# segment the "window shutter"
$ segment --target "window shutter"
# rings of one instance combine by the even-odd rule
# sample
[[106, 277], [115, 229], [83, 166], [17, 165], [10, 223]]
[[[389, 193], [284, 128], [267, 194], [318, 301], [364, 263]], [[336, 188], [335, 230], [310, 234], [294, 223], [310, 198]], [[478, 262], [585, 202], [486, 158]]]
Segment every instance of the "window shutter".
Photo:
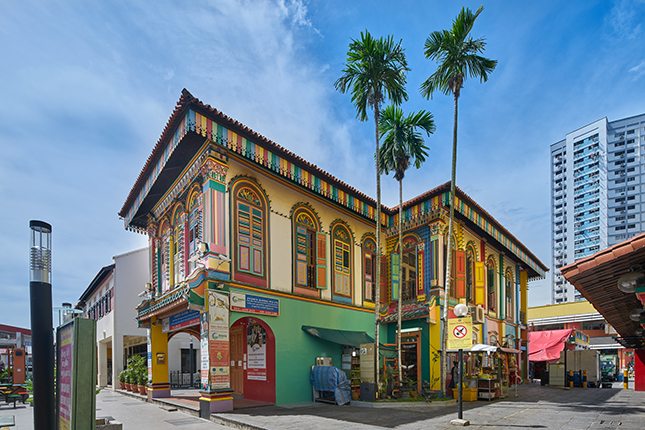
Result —
[[323, 233], [317, 233], [317, 240], [316, 267], [317, 271], [316, 276], [316, 285], [318, 289], [327, 289], [326, 278], [326, 235]]
[[475, 271], [474, 269], [475, 296], [475, 304], [485, 306], [485, 279], [486, 273], [485, 266], [484, 262], [475, 262], [474, 265]]
[[399, 296], [400, 282], [400, 275], [399, 271], [400, 267], [400, 259], [399, 254], [393, 253], [391, 255], [391, 266], [392, 288], [392, 300], [398, 300]]
[[373, 274], [374, 270], [373, 265], [373, 255], [368, 252], [364, 252], [364, 264], [363, 268], [364, 272], [364, 299], [370, 301], [374, 301], [373, 292], [373, 288], [374, 283]]
[[424, 250], [419, 250], [417, 254], [417, 300], [425, 294], [424, 283], [424, 274], [425, 270], [424, 263]]
[[466, 266], [465, 251], [455, 251], [455, 280], [457, 296], [459, 298], [466, 298], [466, 272], [465, 274]]
[[296, 285], [307, 287], [307, 233], [306, 229], [298, 226], [296, 228]]
[[380, 256], [380, 284], [379, 301], [382, 303], [389, 303], [388, 297], [387, 288], [387, 256]]

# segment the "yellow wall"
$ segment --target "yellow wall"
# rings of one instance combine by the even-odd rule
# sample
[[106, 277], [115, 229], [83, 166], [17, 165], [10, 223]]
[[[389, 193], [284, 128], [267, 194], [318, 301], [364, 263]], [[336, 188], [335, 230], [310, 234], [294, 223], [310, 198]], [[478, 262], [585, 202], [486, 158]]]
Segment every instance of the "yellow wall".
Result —
[[579, 301], [575, 302], [570, 302], [553, 305], [548, 305], [528, 308], [528, 312], [527, 319], [532, 319], [562, 316], [567, 316], [581, 314], [593, 313], [598, 311], [587, 301]]
[[[347, 211], [341, 210], [325, 201], [319, 200], [314, 196], [291, 187], [284, 182], [269, 177], [246, 165], [230, 159], [227, 177], [227, 182], [239, 175], [244, 175], [255, 179], [266, 193], [270, 203], [269, 223], [270, 227], [270, 281], [271, 289], [291, 293], [293, 285], [293, 251], [292, 222], [290, 216], [293, 207], [298, 203], [307, 202], [314, 209], [320, 220], [322, 232], [329, 234], [331, 225], [333, 221], [340, 219], [348, 223], [354, 239], [353, 256], [353, 305], [362, 306], [362, 256], [361, 239], [366, 232], [374, 233], [374, 227], [366, 221], [360, 220]], [[327, 240], [327, 289], [322, 291], [322, 298], [330, 301], [332, 296], [331, 241], [328, 235]], [[231, 202], [228, 192], [226, 198], [227, 205]], [[226, 224], [226, 229], [230, 230], [230, 219]], [[230, 232], [227, 232], [230, 239]]]

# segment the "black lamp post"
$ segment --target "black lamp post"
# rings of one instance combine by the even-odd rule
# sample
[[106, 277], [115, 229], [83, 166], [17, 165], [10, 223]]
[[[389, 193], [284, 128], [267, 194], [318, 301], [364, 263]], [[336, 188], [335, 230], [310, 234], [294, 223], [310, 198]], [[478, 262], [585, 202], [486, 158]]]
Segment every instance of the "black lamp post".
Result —
[[30, 304], [33, 373], [34, 429], [51, 430], [56, 429], [54, 391], [54, 355], [52, 313], [51, 266], [51, 225], [42, 221], [30, 220]]
[[[461, 425], [468, 425], [470, 422], [463, 420], [463, 386], [462, 381], [463, 353], [463, 349], [459, 347], [458, 354], [458, 419], [464, 423]], [[458, 318], [465, 317], [468, 313], [468, 306], [460, 303], [456, 305], [453, 311]]]

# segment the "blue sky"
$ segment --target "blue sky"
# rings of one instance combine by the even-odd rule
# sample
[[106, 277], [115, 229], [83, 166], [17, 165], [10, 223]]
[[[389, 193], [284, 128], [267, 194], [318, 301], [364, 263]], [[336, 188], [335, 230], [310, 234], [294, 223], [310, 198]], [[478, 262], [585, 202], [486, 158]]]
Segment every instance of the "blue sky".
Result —
[[[28, 250], [28, 220], [37, 218], [53, 224], [53, 303], [75, 302], [101, 268], [112, 263], [113, 256], [147, 245], [145, 236], [126, 231], [117, 214], [159, 136], [183, 89], [373, 197], [375, 193], [373, 166], [373, 122], [358, 122], [349, 96], [334, 91], [333, 83], [341, 74], [349, 42], [367, 28], [374, 36], [392, 35], [403, 42], [411, 69], [407, 89], [411, 99], [402, 106], [406, 112], [426, 109], [433, 113], [438, 131], [425, 141], [430, 148], [429, 159], [419, 171], [409, 171], [404, 182], [404, 200], [449, 180], [453, 98], [438, 93], [429, 101], [419, 96], [419, 86], [434, 70], [436, 65], [423, 57], [423, 43], [431, 31], [448, 28], [463, 5], [475, 10], [482, 2], [249, 0], [235, 1], [59, 1], [1, 0], [0, 5], [0, 243], [0, 323], [29, 327]], [[551, 266], [549, 196], [549, 145], [563, 138], [566, 133], [603, 117], [613, 120], [645, 112], [645, 0], [608, 1], [577, 0], [528, 2], [488, 1], [472, 33], [488, 40], [486, 55], [500, 62], [487, 83], [468, 79], [460, 97], [457, 183], [547, 265]], [[549, 279], [530, 284], [529, 305], [543, 305], [550, 301]], [[383, 179], [383, 202], [390, 207], [398, 204], [397, 184], [391, 176]]]

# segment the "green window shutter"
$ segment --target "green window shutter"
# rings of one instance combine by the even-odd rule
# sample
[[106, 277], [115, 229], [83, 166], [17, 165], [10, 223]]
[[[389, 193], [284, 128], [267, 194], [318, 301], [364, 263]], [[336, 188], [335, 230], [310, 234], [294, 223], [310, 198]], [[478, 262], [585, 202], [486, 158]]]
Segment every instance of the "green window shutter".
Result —
[[319, 289], [327, 289], [326, 276], [326, 235], [323, 233], [317, 233], [317, 237], [316, 270], [316, 287]]
[[392, 300], [398, 300], [399, 296], [400, 278], [400, 259], [399, 254], [391, 253], [391, 263], [392, 285]]
[[307, 230], [301, 227], [297, 226], [296, 230], [296, 285], [307, 287]]

